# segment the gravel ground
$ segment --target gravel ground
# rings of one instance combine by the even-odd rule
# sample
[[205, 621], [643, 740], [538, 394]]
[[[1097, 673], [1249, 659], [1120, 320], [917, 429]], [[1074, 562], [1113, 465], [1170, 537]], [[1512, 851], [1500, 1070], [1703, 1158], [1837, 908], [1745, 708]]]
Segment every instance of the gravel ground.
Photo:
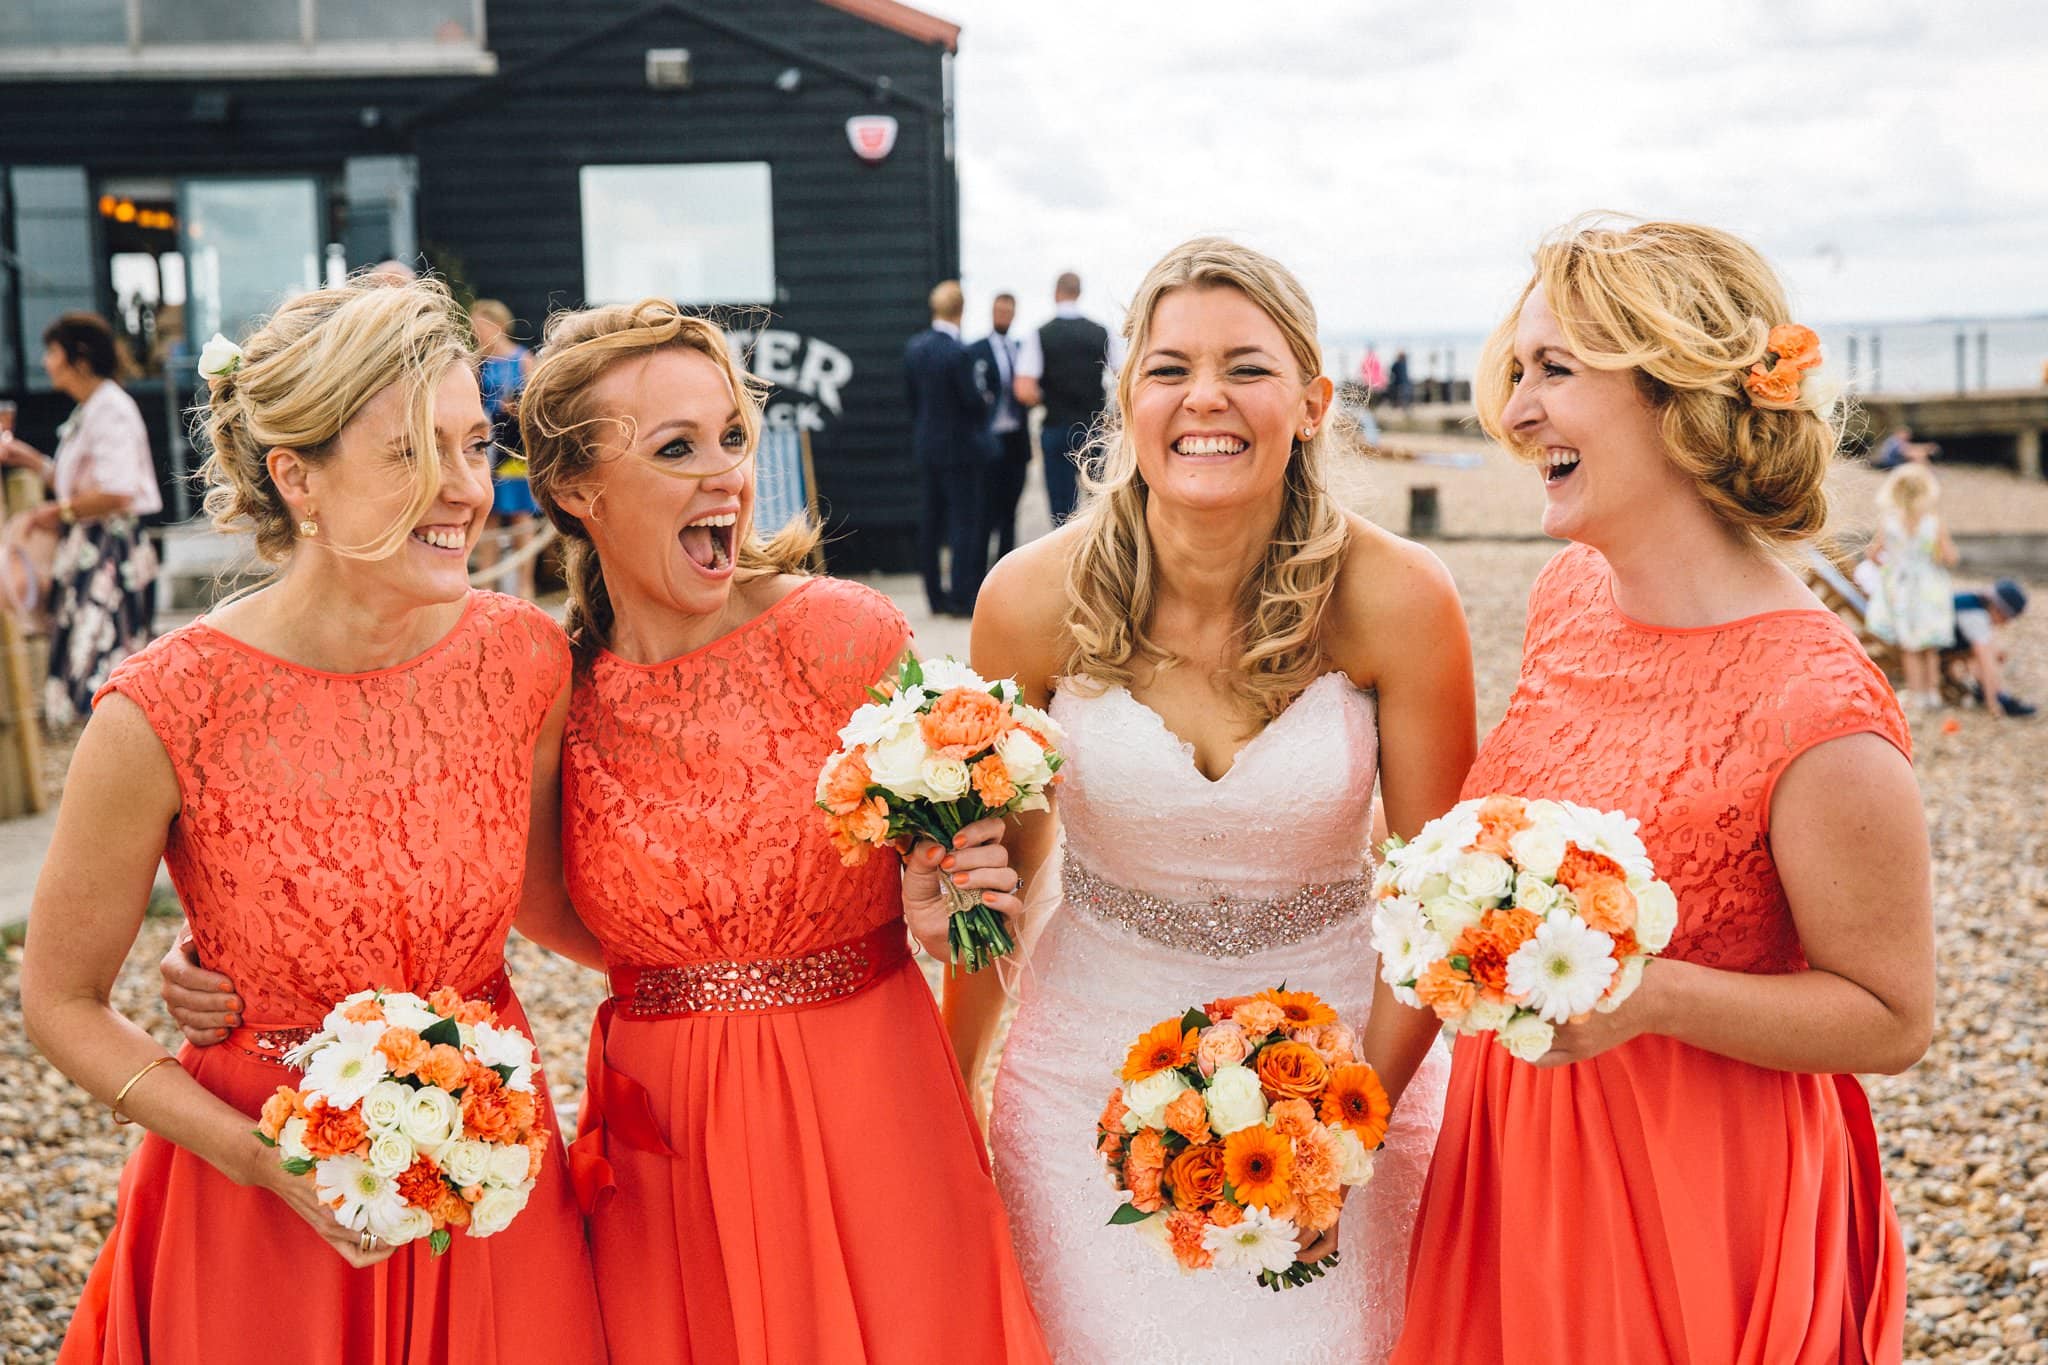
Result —
[[[2048, 1360], [2048, 1324], [2039, 1305], [2048, 1282], [2048, 1035], [2031, 1016], [2048, 973], [2048, 829], [2041, 817], [2048, 723], [1998, 723], [1973, 710], [1922, 720], [1915, 728], [1936, 856], [1942, 1010], [1934, 1048], [1911, 1073], [1870, 1083], [1891, 1184], [1910, 1248], [1908, 1359], [1949, 1362]], [[0, 1357], [24, 1364], [51, 1360], [89, 1264], [110, 1224], [120, 1163], [134, 1137], [34, 1055], [16, 1026], [0, 1037]], [[1544, 544], [1453, 543], [1439, 547], [1463, 591], [1475, 639], [1481, 717], [1489, 725], [1502, 713], [1517, 670], [1526, 590], [1551, 550]], [[589, 1019], [599, 994], [599, 978], [515, 941], [511, 967], [536, 1026], [557, 1101], [574, 1104]], [[149, 920], [119, 982], [117, 1004], [170, 1037], [151, 982], [175, 922]], [[2012, 628], [2013, 691], [2048, 700], [2048, 611]], [[0, 1016], [18, 1020], [18, 947], [0, 960]]]

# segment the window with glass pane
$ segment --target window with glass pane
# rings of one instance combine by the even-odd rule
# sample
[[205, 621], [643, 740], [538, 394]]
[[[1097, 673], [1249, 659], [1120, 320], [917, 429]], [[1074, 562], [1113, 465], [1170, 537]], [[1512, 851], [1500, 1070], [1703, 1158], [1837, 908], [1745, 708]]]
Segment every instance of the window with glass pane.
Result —
[[322, 243], [326, 240], [317, 183], [309, 178], [191, 180], [182, 184], [181, 234], [186, 276], [188, 337], [196, 347], [217, 331], [238, 339], [256, 319], [272, 311], [281, 301], [320, 284]]
[[478, 41], [478, 0], [315, 0], [316, 41], [438, 42], [475, 45]]
[[303, 37], [300, 0], [140, 0], [142, 39], [145, 44], [246, 43], [300, 43]]
[[766, 303], [775, 300], [770, 166], [764, 162], [714, 164], [585, 166], [580, 173], [586, 297], [591, 304], [630, 302], [652, 295], [686, 303]]
[[125, 44], [127, 40], [126, 0], [7, 0], [0, 4], [0, 48], [75, 45]]

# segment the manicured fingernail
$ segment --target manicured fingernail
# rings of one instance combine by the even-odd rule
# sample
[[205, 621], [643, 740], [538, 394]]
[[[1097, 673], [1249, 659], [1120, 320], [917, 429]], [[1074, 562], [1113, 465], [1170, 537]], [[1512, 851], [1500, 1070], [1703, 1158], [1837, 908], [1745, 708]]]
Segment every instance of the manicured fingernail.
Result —
[[956, 866], [956, 859], [949, 855], [942, 858], [940, 865], [943, 868], [950, 871]]
[[954, 836], [952, 843], [954, 848], [963, 848], [966, 844], [966, 837], [963, 832]]
[[998, 893], [990, 892], [984, 892], [981, 898], [984, 904], [994, 905], [998, 898]]
[[969, 874], [963, 873], [955, 873], [951, 879], [956, 886], [964, 887], [968, 884], [969, 878]]

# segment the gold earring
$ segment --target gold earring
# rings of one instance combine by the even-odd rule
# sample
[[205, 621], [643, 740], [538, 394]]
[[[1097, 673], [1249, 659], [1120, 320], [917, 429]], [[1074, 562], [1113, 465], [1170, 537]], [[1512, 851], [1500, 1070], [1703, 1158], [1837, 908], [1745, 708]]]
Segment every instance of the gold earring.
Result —
[[311, 538], [317, 535], [319, 528], [317, 522], [309, 517], [298, 524], [298, 530], [301, 538]]

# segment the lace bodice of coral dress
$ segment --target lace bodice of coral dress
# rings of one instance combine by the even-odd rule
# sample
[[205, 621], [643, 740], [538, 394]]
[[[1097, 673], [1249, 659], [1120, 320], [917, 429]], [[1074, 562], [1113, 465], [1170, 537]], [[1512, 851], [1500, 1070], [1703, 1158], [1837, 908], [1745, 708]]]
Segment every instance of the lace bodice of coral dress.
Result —
[[1051, 705], [1068, 741], [1058, 806], [1064, 836], [1063, 897], [1032, 948], [997, 1081], [992, 1130], [998, 1180], [1010, 1211], [1025, 1274], [1055, 1357], [1065, 1365], [1129, 1362], [1201, 1365], [1357, 1365], [1382, 1359], [1399, 1327], [1407, 1238], [1441, 1108], [1447, 1058], [1434, 1048], [1400, 1103], [1373, 1181], [1350, 1197], [1341, 1221], [1341, 1265], [1311, 1286], [1276, 1294], [1243, 1275], [1187, 1273], [1129, 1228], [1104, 1226], [1123, 1197], [1109, 1185], [1095, 1145], [1095, 1123], [1131, 1041], [1161, 1018], [1204, 1000], [1281, 986], [1319, 992], [1355, 1030], [1363, 1027], [1377, 971], [1364, 907], [1377, 744], [1375, 700], [1335, 672], [1316, 681], [1243, 748], [1222, 778], [1211, 782], [1160, 718], [1123, 688], [1061, 687]]
[[[220, 1046], [181, 1049], [178, 1061], [205, 1087], [253, 1117], [278, 1085], [296, 1080], [257, 1035], [316, 1024], [341, 997], [371, 986], [496, 997], [501, 1016], [527, 1030], [524, 1014], [503, 981], [503, 948], [520, 895], [536, 737], [569, 676], [568, 644], [546, 614], [517, 599], [475, 591], [453, 630], [426, 653], [393, 668], [347, 676], [300, 667], [269, 656], [200, 621], [166, 635], [116, 668], [98, 700], [116, 691], [140, 708], [170, 757], [182, 795], [164, 855], [204, 964], [231, 977], [244, 1001], [245, 1028]], [[490, 1240], [460, 1238], [439, 1258], [420, 1240], [370, 1270], [354, 1270], [268, 1190], [236, 1185], [197, 1156], [149, 1134], [124, 1169], [115, 1226], [95, 1266], [59, 1359], [67, 1365], [93, 1361], [235, 1365], [289, 1358], [328, 1365], [503, 1365], [540, 1360], [602, 1365], [605, 1355], [586, 1240], [557, 1142], [526, 1210]], [[545, 1083], [537, 1085], [549, 1128], [556, 1127]]]
[[[898, 858], [890, 852], [844, 867], [814, 801], [817, 776], [847, 719], [910, 643], [906, 624], [889, 600], [856, 583], [809, 579], [751, 621], [684, 657], [643, 667], [602, 651], [579, 668], [564, 749], [564, 849], [568, 884], [579, 913], [603, 943], [615, 990], [592, 1039], [591, 1084], [574, 1156], [592, 1211], [590, 1229], [612, 1359], [622, 1365], [769, 1365], [858, 1361], [1022, 1365], [1045, 1359], [969, 1103], [931, 992], [906, 950]], [[886, 964], [870, 978], [844, 974], [855, 953]], [[735, 1000], [725, 981], [765, 981], [761, 993]], [[655, 1001], [654, 1017], [633, 1017], [642, 996]]]
[[[1884, 1187], [1870, 1109], [1854, 1078], [1771, 1071], [1650, 1035], [1568, 1067], [1541, 1070], [1514, 1060], [1486, 1034], [1459, 1039], [1445, 1120], [1416, 1232], [1402, 1363], [1626, 1361], [1634, 1365], [1798, 1365], [1901, 1358], [1904, 1265], [1899, 1227]], [[1842, 735], [1873, 732], [1910, 754], [1910, 738], [1892, 691], [1839, 620], [1821, 609], [1780, 611], [1700, 629], [1655, 628], [1627, 619], [1614, 604], [1607, 561], [1584, 546], [1557, 555], [1532, 591], [1522, 674], [1504, 719], [1483, 744], [1464, 793], [1561, 798], [1637, 816], [1649, 855], [1679, 900], [1679, 925], [1665, 955], [1733, 972], [1789, 973], [1807, 966], [1767, 838], [1773, 786], [1800, 753]]]

